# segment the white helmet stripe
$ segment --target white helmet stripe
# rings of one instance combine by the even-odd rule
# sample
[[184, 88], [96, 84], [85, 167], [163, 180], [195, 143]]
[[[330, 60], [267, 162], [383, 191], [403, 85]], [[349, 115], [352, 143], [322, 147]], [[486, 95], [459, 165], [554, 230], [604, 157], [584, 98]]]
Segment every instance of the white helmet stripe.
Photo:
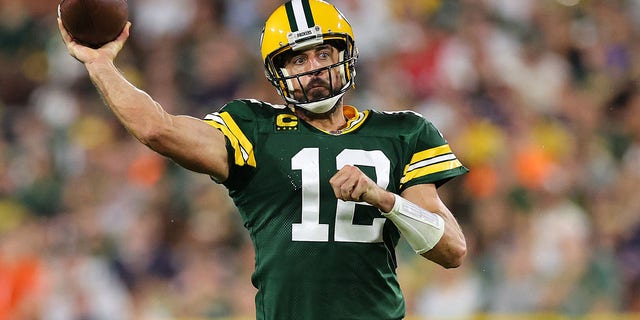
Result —
[[291, 2], [298, 30], [304, 30], [308, 29], [312, 27], [307, 25], [307, 18], [306, 18], [302, 0], [294, 0]]

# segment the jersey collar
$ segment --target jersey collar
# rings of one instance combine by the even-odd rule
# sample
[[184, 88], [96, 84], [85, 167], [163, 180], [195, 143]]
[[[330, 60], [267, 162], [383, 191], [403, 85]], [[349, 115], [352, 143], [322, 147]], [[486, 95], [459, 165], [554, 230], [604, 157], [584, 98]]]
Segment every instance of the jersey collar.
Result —
[[327, 133], [333, 135], [341, 135], [349, 133], [359, 128], [365, 121], [364, 121], [369, 115], [369, 110], [365, 110], [361, 112], [354, 107], [349, 105], [343, 105], [343, 113], [347, 120], [347, 124], [346, 127], [340, 130], [332, 132], [321, 130]]

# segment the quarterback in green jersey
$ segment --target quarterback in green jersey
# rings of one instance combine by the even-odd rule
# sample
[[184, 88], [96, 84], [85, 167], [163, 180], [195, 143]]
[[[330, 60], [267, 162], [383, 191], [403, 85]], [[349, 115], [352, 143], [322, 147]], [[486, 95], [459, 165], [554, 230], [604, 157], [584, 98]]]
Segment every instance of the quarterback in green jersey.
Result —
[[332, 4], [319, 0], [292, 0], [278, 7], [266, 21], [261, 41], [261, 49], [267, 77], [285, 101], [285, 105], [275, 105], [255, 100], [234, 100], [202, 119], [169, 114], [147, 94], [131, 85], [112, 63], [129, 36], [129, 23], [117, 39], [98, 49], [85, 47], [73, 41], [59, 20], [59, 27], [70, 54], [83, 63], [106, 103], [126, 128], [141, 142], [190, 170], [206, 174], [227, 187], [250, 235], [255, 249], [255, 270], [251, 281], [258, 290], [255, 300], [257, 320], [402, 319], [405, 315], [404, 299], [397, 279], [395, 247], [403, 236], [417, 254], [446, 268], [459, 267], [466, 253], [465, 238], [454, 216], [438, 196], [437, 188], [450, 179], [467, 171], [454, 154], [446, 140], [430, 122], [414, 112], [384, 112], [362, 109], [343, 104], [343, 95], [353, 87], [357, 52], [351, 27], [345, 18]]

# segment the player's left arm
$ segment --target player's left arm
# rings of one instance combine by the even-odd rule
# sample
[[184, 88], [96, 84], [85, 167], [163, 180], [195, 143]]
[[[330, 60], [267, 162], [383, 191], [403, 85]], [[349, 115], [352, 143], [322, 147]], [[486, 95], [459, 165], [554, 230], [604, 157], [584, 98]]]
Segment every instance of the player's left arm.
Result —
[[367, 176], [356, 166], [346, 165], [337, 172], [329, 181], [337, 198], [346, 201], [364, 201], [379, 209], [383, 215], [392, 221], [415, 251], [427, 259], [437, 263], [446, 268], [454, 268], [460, 266], [467, 252], [465, 237], [456, 219], [440, 198], [434, 184], [418, 184], [407, 188], [399, 195], [395, 194], [380, 187]]
[[440, 197], [434, 184], [420, 184], [409, 187], [402, 192], [401, 197], [425, 210], [430, 213], [440, 216], [444, 221], [444, 231], [440, 239], [432, 249], [421, 254], [422, 256], [447, 268], [452, 268], [460, 266], [467, 252], [465, 237], [455, 217], [443, 202]]

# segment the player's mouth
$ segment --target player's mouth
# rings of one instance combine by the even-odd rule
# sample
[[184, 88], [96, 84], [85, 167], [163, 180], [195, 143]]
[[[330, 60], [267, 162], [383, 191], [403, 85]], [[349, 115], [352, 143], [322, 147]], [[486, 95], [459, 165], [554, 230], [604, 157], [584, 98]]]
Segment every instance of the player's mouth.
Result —
[[306, 90], [306, 95], [308, 100], [310, 101], [314, 101], [326, 98], [330, 93], [330, 89], [326, 86], [315, 86]]

